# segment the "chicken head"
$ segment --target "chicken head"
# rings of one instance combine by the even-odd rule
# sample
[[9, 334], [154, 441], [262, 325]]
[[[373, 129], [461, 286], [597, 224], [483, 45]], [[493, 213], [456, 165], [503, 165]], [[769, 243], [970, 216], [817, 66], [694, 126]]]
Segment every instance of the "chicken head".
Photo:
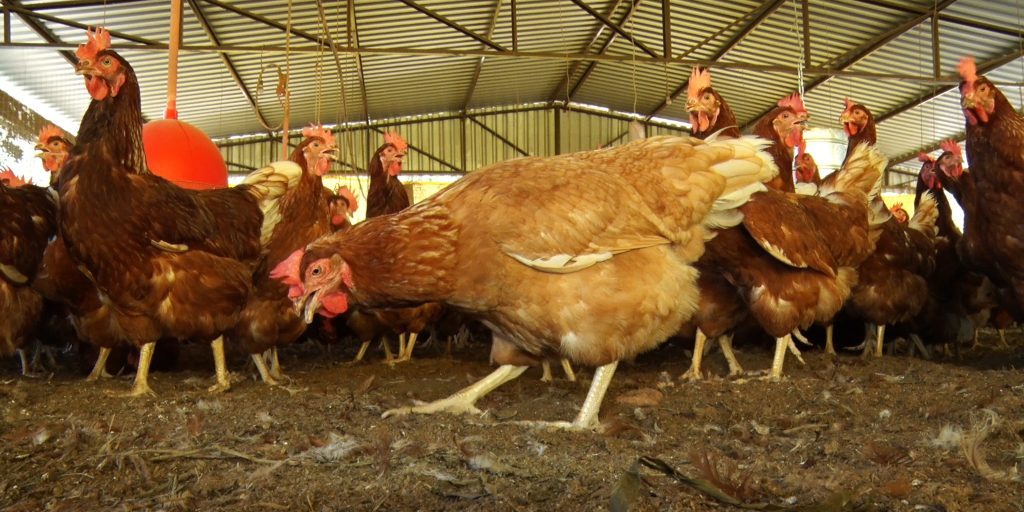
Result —
[[942, 142], [940, 146], [944, 150], [936, 162], [936, 167], [945, 174], [955, 179], [960, 177], [963, 172], [963, 161], [962, 150], [958, 144], [953, 140], [947, 140]]
[[59, 171], [67, 157], [72, 145], [66, 138], [64, 133], [58, 128], [52, 125], [48, 125], [41, 130], [35, 148], [37, 151], [36, 156], [42, 159], [45, 170], [52, 172]]
[[403, 162], [408, 150], [408, 144], [397, 132], [386, 132], [384, 137], [386, 146], [380, 152], [380, 160], [383, 168], [386, 172], [388, 179], [399, 175], [402, 169]]
[[329, 129], [325, 129], [319, 125], [314, 125], [303, 129], [302, 133], [305, 138], [302, 148], [303, 156], [306, 162], [307, 172], [313, 172], [319, 176], [324, 176], [329, 170], [332, 161], [337, 160], [337, 146], [333, 135]]
[[919, 173], [922, 180], [927, 187], [931, 190], [938, 190], [942, 188], [941, 182], [937, 178], [935, 171], [936, 160], [926, 153], [920, 153], [918, 158], [922, 163], [922, 167]]
[[865, 128], [871, 119], [871, 115], [867, 108], [862, 105], [856, 103], [849, 98], [845, 98], [845, 108], [839, 118], [844, 130], [848, 137], [852, 137], [856, 135]]
[[796, 178], [799, 183], [809, 183], [814, 182], [816, 174], [818, 176], [818, 168], [811, 154], [806, 151], [806, 145], [805, 143], [798, 146], [799, 152], [796, 158]]
[[695, 132], [704, 132], [716, 124], [721, 108], [721, 103], [720, 99], [712, 88], [710, 71], [699, 67], [695, 66], [687, 85], [687, 103], [686, 107], [690, 117], [690, 122]]
[[78, 62], [75, 67], [76, 74], [84, 76], [86, 88], [93, 100], [102, 101], [109, 96], [116, 97], [126, 80], [125, 69], [128, 65], [120, 56], [110, 50], [110, 34], [101, 27], [93, 31], [87, 32], [89, 41], [80, 45], [76, 52]]
[[903, 224], [907, 224], [909, 220], [909, 215], [903, 207], [903, 203], [895, 203], [890, 209], [891, 213], [898, 223]]
[[780, 109], [772, 120], [772, 126], [779, 138], [790, 148], [799, 147], [803, 141], [803, 131], [809, 115], [798, 92], [777, 102]]
[[958, 66], [958, 70], [963, 80], [960, 85], [961, 105], [967, 122], [971, 125], [984, 124], [988, 122], [996, 107], [996, 99], [997, 89], [987, 78], [978, 76], [974, 57], [965, 57]]
[[327, 257], [316, 257], [301, 249], [294, 252], [271, 271], [270, 277], [279, 280], [288, 287], [288, 297], [294, 302], [296, 312], [307, 324], [312, 322], [317, 313], [330, 318], [345, 312], [348, 308], [347, 290], [354, 288], [351, 268], [337, 253]]

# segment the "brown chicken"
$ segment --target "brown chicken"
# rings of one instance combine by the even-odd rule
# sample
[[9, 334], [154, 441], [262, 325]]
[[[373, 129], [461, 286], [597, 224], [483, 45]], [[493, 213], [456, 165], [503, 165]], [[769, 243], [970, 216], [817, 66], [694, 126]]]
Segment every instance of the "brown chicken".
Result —
[[795, 192], [793, 173], [794, 149], [800, 146], [803, 142], [803, 129], [808, 117], [808, 113], [799, 94], [795, 93], [778, 101], [778, 106], [759, 120], [755, 126], [753, 133], [772, 142], [769, 150], [773, 157], [776, 164], [780, 170], [779, 174], [768, 186], [773, 189], [785, 192]]
[[828, 323], [844, 304], [857, 280], [856, 268], [873, 250], [877, 220], [867, 204], [869, 195], [877, 192], [887, 160], [872, 148], [863, 145], [831, 184], [821, 187], [820, 196], [809, 196], [772, 190], [756, 193], [741, 209], [742, 225], [720, 231], [707, 245], [707, 250], [699, 264], [702, 271], [702, 301], [695, 316], [699, 330], [692, 365], [683, 378], [699, 379], [703, 344], [706, 339], [719, 339], [733, 375], [742, 371], [731, 352], [731, 333], [738, 328], [746, 315], [776, 340], [776, 350], [768, 379], [781, 379], [785, 354], [788, 349], [798, 355], [791, 333], [810, 327], [812, 323]]
[[286, 378], [281, 369], [277, 347], [293, 343], [306, 331], [306, 325], [296, 313], [287, 297], [287, 288], [268, 272], [295, 250], [334, 230], [333, 218], [336, 214], [331, 207], [332, 192], [324, 187], [322, 178], [329, 170], [337, 150], [333, 134], [321, 126], [312, 126], [302, 130], [304, 139], [292, 152], [290, 160], [301, 167], [302, 175], [296, 186], [289, 189], [279, 200], [279, 212], [280, 218], [266, 246], [266, 252], [253, 275], [253, 291], [240, 315], [237, 323], [228, 336], [228, 342], [242, 346], [251, 356], [263, 382], [270, 385], [278, 385]]
[[21, 362], [23, 375], [30, 375], [31, 371], [27, 356], [22, 347], [32, 339], [40, 321], [43, 310], [43, 299], [30, 285], [38, 270], [48, 241], [56, 232], [56, 198], [48, 188], [40, 187], [25, 182], [8, 169], [0, 171], [0, 211], [4, 212], [0, 224], [0, 312], [0, 354], [8, 356], [18, 352]]
[[724, 137], [738, 138], [740, 133], [736, 119], [726, 101], [712, 87], [710, 70], [695, 66], [692, 71], [691, 77], [687, 85], [687, 110], [689, 114], [692, 136], [703, 139], [717, 133]]
[[302, 169], [292, 162], [278, 162], [250, 174], [241, 186], [201, 191], [186, 190], [146, 170], [141, 140], [143, 121], [138, 81], [129, 63], [110, 48], [110, 36], [103, 28], [89, 34], [89, 42], [78, 47], [76, 72], [83, 77], [92, 100], [81, 123], [76, 144], [59, 176], [60, 231], [69, 254], [99, 290], [101, 301], [113, 305], [125, 337], [142, 350], [131, 397], [152, 393], [148, 384], [148, 370], [157, 339], [196, 339], [210, 341], [214, 354], [217, 382], [209, 391], [222, 391], [231, 387], [224, 357], [222, 334], [234, 326], [251, 292], [253, 270], [280, 217], [279, 198], [300, 180]]
[[849, 158], [855, 148], [861, 144], [875, 145], [877, 141], [876, 123], [872, 114], [866, 106], [855, 102], [849, 98], [844, 98], [845, 107], [839, 119], [848, 138], [847, 152], [843, 163]]
[[469, 174], [445, 190], [400, 213], [368, 220], [347, 231], [317, 240], [282, 263], [292, 297], [309, 321], [320, 308], [339, 313], [351, 306], [380, 307], [442, 302], [481, 319], [493, 330], [492, 360], [502, 365], [489, 376], [450, 397], [429, 404], [386, 411], [384, 417], [411, 413], [476, 412], [475, 401], [545, 358], [564, 356], [582, 364], [598, 366], [587, 399], [573, 423], [555, 423], [562, 428], [587, 429], [598, 426], [597, 413], [618, 361], [646, 351], [679, 330], [694, 312], [698, 299], [697, 272], [692, 265], [701, 255], [710, 227], [740, 222], [737, 209], [777, 171], [759, 140], [746, 138], [707, 143], [690, 138], [654, 137], [608, 149], [546, 158], [523, 158], [501, 163]]
[[1011, 311], [1018, 320], [1024, 319], [1024, 240], [1024, 226], [1021, 222], [1021, 199], [1024, 195], [1024, 116], [1017, 112], [1000, 90], [986, 78], [978, 75], [973, 57], [962, 60], [959, 70], [963, 79], [960, 85], [961, 101], [966, 121], [966, 148], [975, 190], [978, 201], [965, 223], [964, 238], [966, 239], [964, 255], [968, 265], [989, 277], [1012, 301]]
[[[934, 269], [934, 242], [938, 213], [933, 200], [921, 204], [929, 206], [916, 211], [914, 220], [904, 227], [891, 212], [880, 195], [876, 193], [871, 199], [871, 207], [878, 216], [887, 219], [882, 226], [876, 249], [859, 267], [859, 280], [843, 312], [865, 324], [864, 356], [873, 353], [881, 358], [886, 326], [908, 321], [916, 316], [924, 306], [927, 299], [927, 277]], [[867, 108], [846, 98], [846, 107], [839, 119], [849, 137], [848, 148], [863, 144], [875, 145], [876, 141], [875, 120]], [[830, 355], [835, 353], [830, 336], [826, 341], [826, 350]], [[847, 160], [852, 157], [848, 149]]]
[[370, 182], [367, 194], [367, 204], [366, 219], [397, 212], [409, 207], [411, 202], [407, 192], [398, 177], [402, 169], [403, 160], [408, 150], [408, 144], [398, 133], [389, 132], [385, 134], [385, 143], [376, 150], [368, 164], [368, 170]]
[[35, 149], [38, 151], [36, 156], [42, 159], [44, 169], [50, 173], [50, 178], [49, 185], [56, 189], [59, 171], [63, 166], [69, 152], [73, 145], [68, 139], [65, 133], [54, 125], [48, 125], [40, 131]]

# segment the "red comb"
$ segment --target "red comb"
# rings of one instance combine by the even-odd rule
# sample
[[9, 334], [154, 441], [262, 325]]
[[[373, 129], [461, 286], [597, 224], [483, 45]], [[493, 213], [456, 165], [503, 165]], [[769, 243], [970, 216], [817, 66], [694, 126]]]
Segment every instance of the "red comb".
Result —
[[690, 79], [687, 85], [687, 96], [689, 100], [697, 100], [701, 91], [712, 86], [710, 72], [707, 68], [702, 70], [699, 66], [694, 66]]
[[894, 213], [898, 211], [905, 211], [903, 207], [903, 203], [901, 202], [895, 202], [891, 208], [890, 206], [890, 211]]
[[962, 78], [969, 84], [973, 84], [973, 82], [977, 80], [977, 72], [975, 59], [969, 56], [963, 58], [958, 65], [957, 69]]
[[385, 132], [384, 137], [385, 143], [393, 146], [399, 151], [407, 151], [408, 145], [404, 138], [403, 138], [396, 132]]
[[311, 125], [302, 129], [301, 132], [304, 138], [309, 138], [316, 137], [322, 139], [327, 146], [335, 146], [335, 140], [332, 131], [328, 129], [324, 129], [322, 125]]
[[940, 142], [940, 148], [944, 151], [950, 152], [954, 154], [958, 157], [962, 157], [962, 149], [956, 141], [952, 139], [948, 139]]
[[53, 125], [47, 125], [41, 129], [38, 138], [38, 143], [42, 144], [46, 144], [51, 138], [55, 137], [64, 138], [64, 132], [59, 128]]
[[855, 101], [848, 97], [844, 98], [844, 105], [845, 103], [844, 113], [847, 112], [851, 112], [853, 109], [857, 104]]
[[923, 163], [927, 163], [934, 162], [935, 160], [932, 156], [924, 152], [920, 152], [918, 156], [918, 160]]
[[336, 195], [346, 200], [348, 204], [348, 209], [350, 213], [354, 213], [358, 208], [358, 203], [356, 198], [352, 192], [345, 186], [340, 186], [336, 191]]
[[288, 297], [292, 299], [298, 298], [304, 294], [304, 288], [300, 274], [301, 268], [301, 262], [304, 255], [304, 250], [300, 249], [295, 251], [284, 260], [277, 264], [271, 271], [269, 275], [272, 279], [279, 280], [288, 287]]
[[17, 187], [30, 183], [15, 175], [13, 171], [9, 167], [5, 167], [0, 170], [0, 181], [6, 182], [6, 186], [11, 187]]
[[88, 42], [80, 45], [76, 51], [76, 55], [79, 60], [93, 59], [98, 52], [110, 48], [111, 42], [109, 33], [103, 27], [99, 27], [94, 30], [87, 29], [87, 34]]
[[792, 109], [796, 114], [807, 113], [805, 106], [799, 93], [794, 93], [786, 97], [785, 97], [778, 101], [778, 106]]

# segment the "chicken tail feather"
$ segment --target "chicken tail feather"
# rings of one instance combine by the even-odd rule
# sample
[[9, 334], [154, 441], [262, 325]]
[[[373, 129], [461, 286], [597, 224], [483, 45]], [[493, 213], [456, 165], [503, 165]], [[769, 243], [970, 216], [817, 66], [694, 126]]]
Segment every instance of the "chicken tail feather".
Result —
[[908, 227], [923, 233], [930, 238], [934, 238], [938, 232], [937, 224], [938, 216], [938, 206], [934, 196], [931, 192], [925, 192], [922, 196], [915, 210], [914, 215], [909, 222]]
[[281, 219], [279, 202], [287, 190], [295, 187], [301, 178], [302, 170], [298, 164], [290, 161], [278, 161], [251, 173], [243, 180], [243, 184], [249, 186], [249, 192], [256, 197], [263, 215], [263, 222], [261, 230], [261, 246], [266, 247], [277, 224]]

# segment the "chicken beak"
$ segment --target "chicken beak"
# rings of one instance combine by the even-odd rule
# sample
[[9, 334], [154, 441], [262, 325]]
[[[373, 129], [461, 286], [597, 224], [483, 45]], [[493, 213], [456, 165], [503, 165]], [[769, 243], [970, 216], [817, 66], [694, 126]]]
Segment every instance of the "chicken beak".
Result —
[[961, 104], [962, 108], [967, 109], [971, 109], [975, 108], [975, 100], [972, 94], [967, 94], [962, 96], [961, 100]]
[[295, 303], [295, 310], [297, 315], [303, 318], [303, 321], [307, 324], [312, 323], [316, 314], [320, 308], [320, 296], [322, 292], [321, 290], [317, 290], [312, 293], [305, 295]]
[[335, 148], [330, 148], [322, 151], [322, 155], [332, 161], [338, 161], [338, 150]]
[[37, 144], [34, 148], [36, 150], [35, 157], [40, 158], [44, 158], [49, 152], [45, 147], [45, 146], [41, 144]]

